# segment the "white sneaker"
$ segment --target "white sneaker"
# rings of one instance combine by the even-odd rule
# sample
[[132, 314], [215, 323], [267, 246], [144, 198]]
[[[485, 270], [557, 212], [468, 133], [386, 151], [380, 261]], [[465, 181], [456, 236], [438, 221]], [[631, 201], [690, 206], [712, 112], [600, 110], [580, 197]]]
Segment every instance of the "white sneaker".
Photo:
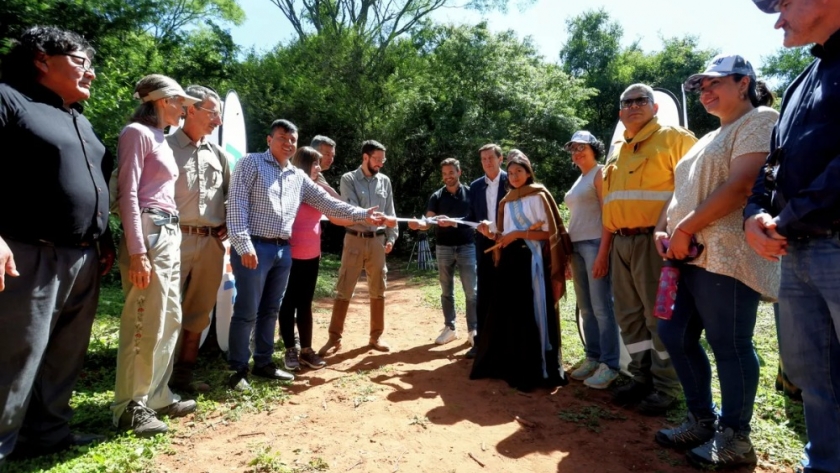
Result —
[[452, 329], [447, 326], [445, 327], [435, 341], [436, 344], [441, 345], [446, 344], [458, 338], [457, 331]]
[[468, 341], [471, 347], [475, 347], [475, 338], [477, 334], [477, 330], [470, 330], [468, 336]]

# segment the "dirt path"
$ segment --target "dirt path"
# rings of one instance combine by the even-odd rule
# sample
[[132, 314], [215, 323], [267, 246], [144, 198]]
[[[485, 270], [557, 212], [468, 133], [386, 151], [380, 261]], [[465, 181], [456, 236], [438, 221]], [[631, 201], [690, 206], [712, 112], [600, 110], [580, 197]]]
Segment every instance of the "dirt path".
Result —
[[[202, 473], [255, 471], [247, 464], [270, 448], [290, 470], [344, 472], [574, 472], [597, 473], [620, 472], [697, 472], [686, 464], [681, 455], [660, 449], [653, 440], [654, 432], [664, 425], [664, 419], [645, 417], [609, 404], [609, 393], [587, 389], [577, 381], [553, 394], [544, 390], [525, 395], [512, 390], [502, 381], [469, 381], [470, 361], [462, 358], [468, 347], [465, 337], [442, 347], [432, 343], [442, 326], [440, 311], [423, 306], [421, 290], [404, 279], [390, 280], [386, 308], [386, 337], [395, 351], [384, 355], [366, 348], [368, 325], [367, 292], [361, 283], [351, 305], [342, 352], [327, 359], [329, 364], [324, 370], [303, 372], [292, 384], [290, 401], [270, 412], [247, 415], [225, 426], [219, 425], [173, 440], [174, 454], [157, 457], [160, 471]], [[315, 319], [315, 347], [324, 342], [330, 317], [331, 300], [317, 300]], [[516, 415], [534, 424], [526, 427], [515, 420]], [[759, 467], [756, 472], [776, 471]]]

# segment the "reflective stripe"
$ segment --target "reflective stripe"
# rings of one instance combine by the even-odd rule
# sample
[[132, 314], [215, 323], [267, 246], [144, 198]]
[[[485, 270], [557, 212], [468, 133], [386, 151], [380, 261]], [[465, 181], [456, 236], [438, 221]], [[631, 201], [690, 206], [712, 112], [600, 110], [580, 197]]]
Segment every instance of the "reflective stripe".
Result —
[[604, 200], [604, 204], [617, 200], [649, 201], [668, 201], [671, 197], [673, 193], [672, 191], [653, 191], [631, 190], [627, 190], [625, 191], [615, 191], [608, 193]]
[[639, 353], [644, 351], [653, 349], [653, 345], [652, 340], [647, 340], [638, 342], [626, 345], [627, 350], [629, 354]]
[[666, 352], [668, 351], [658, 351], [654, 350], [661, 360], [666, 360], [670, 359], [670, 355]]

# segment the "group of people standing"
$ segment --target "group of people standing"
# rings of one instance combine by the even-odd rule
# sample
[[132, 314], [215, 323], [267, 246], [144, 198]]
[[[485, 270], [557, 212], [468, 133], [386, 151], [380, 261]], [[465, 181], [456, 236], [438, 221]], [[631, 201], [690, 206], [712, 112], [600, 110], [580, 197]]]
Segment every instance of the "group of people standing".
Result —
[[[116, 256], [108, 221], [109, 210], [119, 216], [124, 234], [120, 240], [119, 259], [125, 302], [120, 321], [114, 400], [111, 407], [115, 427], [146, 437], [168, 431], [161, 417], [180, 417], [195, 411], [197, 402], [179, 396], [210, 390], [207, 384], [192, 378], [202, 333], [207, 328], [222, 278], [226, 238], [231, 242], [230, 259], [236, 288], [229, 342], [230, 388], [248, 390], [248, 374], [289, 381], [295, 376], [272, 363], [276, 322], [287, 345], [284, 368], [296, 372], [302, 364], [317, 370], [326, 364], [313, 349], [311, 308], [320, 254], [320, 222], [322, 214], [347, 228], [344, 262], [330, 337], [333, 347], [340, 342], [343, 323], [361, 268], [366, 268], [371, 288], [371, 347], [386, 352], [390, 347], [380, 338], [384, 330], [385, 253], [389, 253], [397, 236], [390, 180], [379, 172], [385, 162], [385, 146], [371, 139], [362, 145], [363, 165], [343, 177], [340, 194], [329, 187], [320, 171], [330, 168], [335, 155], [335, 141], [316, 135], [310, 147], [297, 148], [298, 130], [289, 120], [273, 121], [267, 135], [267, 151], [243, 156], [231, 173], [231, 158], [208, 138], [221, 123], [222, 105], [219, 95], [208, 87], [193, 84], [184, 90], [175, 80], [155, 73], [138, 80], [133, 95], [140, 103], [119, 136], [116, 160], [110, 155], [80, 111], [96, 76], [93, 64], [94, 51], [82, 36], [55, 27], [34, 27], [24, 32], [3, 61], [3, 82], [0, 86], [0, 133], [11, 148], [32, 153], [39, 158], [8, 160], [9, 175], [24, 177], [8, 181], [3, 192], [8, 202], [15, 197], [22, 205], [11, 205], [0, 231], [0, 297], [7, 337], [3, 338], [4, 367], [0, 376], [2, 419], [0, 430], [0, 464], [11, 454], [20, 458], [42, 455], [99, 440], [102, 436], [71, 434], [69, 401], [82, 364], [98, 302], [100, 277], [109, 272]], [[293, 296], [281, 307], [290, 278]], [[26, 176], [45, 175], [36, 187]], [[300, 335], [300, 347], [295, 347], [295, 327]]]
[[[571, 377], [594, 389], [605, 389], [619, 379], [621, 342], [630, 354], [629, 379], [613, 389], [615, 403], [662, 416], [683, 395], [689, 411], [683, 424], [656, 432], [656, 443], [685, 451], [692, 465], [716, 468], [757, 462], [749, 434], [760, 366], [752, 341], [760, 299], [778, 300], [781, 356], [789, 379], [802, 390], [808, 438], [803, 473], [840, 473], [836, 438], [840, 437], [840, 293], [836, 271], [840, 264], [838, 100], [840, 73], [840, 0], [753, 0], [764, 12], [781, 12], [775, 27], [785, 29], [785, 46], [813, 45], [814, 61], [788, 89], [779, 114], [771, 108], [773, 97], [743, 56], [721, 54], [683, 84], [721, 124], [699, 140], [688, 130], [659, 123], [654, 91], [645, 84], [632, 84], [618, 97], [624, 133], [609, 149], [588, 131], [577, 131], [565, 146], [582, 175], [564, 196], [571, 213], [567, 231], [552, 193], [538, 182], [530, 159], [517, 149], [505, 156], [495, 143], [478, 149], [484, 175], [468, 185], [460, 184], [460, 162], [450, 158], [440, 163], [444, 186], [430, 198], [425, 217], [434, 217], [444, 323], [436, 344], [457, 340], [454, 276], [457, 267], [465, 294], [471, 378], [498, 378], [521, 390], [565, 385]], [[14, 149], [26, 150], [39, 158], [8, 160], [2, 195], [9, 204], [0, 226], [0, 345], [5, 363], [0, 373], [0, 465], [9, 455], [36, 456], [96, 441], [96, 437], [71, 433], [69, 399], [82, 366], [98, 301], [100, 276], [108, 273], [116, 255], [108, 224], [109, 207], [120, 215], [124, 232], [118, 256], [126, 300], [121, 320], [113, 416], [115, 426], [142, 436], [166, 432], [161, 416], [178, 417], [194, 411], [197, 405], [176, 395], [205, 391], [210, 387], [192, 377], [202, 330], [206, 329], [220, 281], [227, 237], [236, 289], [229, 343], [230, 389], [248, 390], [250, 375], [290, 381], [303, 364], [315, 370], [326, 365], [322, 357], [341, 349], [344, 323], [361, 269], [366, 271], [370, 295], [370, 348], [384, 352], [385, 259], [398, 235], [390, 180], [380, 172], [386, 161], [386, 147], [373, 140], [363, 143], [361, 167], [344, 175], [337, 193], [320, 173], [333, 165], [336, 143], [323, 135], [298, 150], [298, 129], [288, 120], [273, 121], [266, 136], [267, 150], [242, 157], [231, 173], [229, 157], [207, 138], [221, 122], [221, 99], [210, 87], [183, 87], [169, 77], [153, 74], [140, 79], [134, 91], [140, 104], [119, 137], [117, 166], [80, 111], [95, 77], [92, 48], [81, 36], [56, 28], [35, 27], [25, 32], [4, 59], [0, 99], [0, 137]], [[319, 270], [321, 215], [347, 229], [327, 342], [317, 353], [312, 346], [312, 299]], [[586, 340], [585, 357], [568, 376], [564, 370], [557, 303], [571, 274]], [[654, 316], [661, 269], [666, 261], [680, 269], [671, 317]], [[711, 364], [699, 339], [704, 331], [718, 367], [721, 406], [713, 403]], [[283, 370], [272, 362], [277, 318], [286, 349]], [[428, 229], [425, 220], [408, 224], [412, 229]], [[476, 230], [458, 222], [458, 218], [479, 223]], [[37, 199], [30, 178], [38, 173]]]

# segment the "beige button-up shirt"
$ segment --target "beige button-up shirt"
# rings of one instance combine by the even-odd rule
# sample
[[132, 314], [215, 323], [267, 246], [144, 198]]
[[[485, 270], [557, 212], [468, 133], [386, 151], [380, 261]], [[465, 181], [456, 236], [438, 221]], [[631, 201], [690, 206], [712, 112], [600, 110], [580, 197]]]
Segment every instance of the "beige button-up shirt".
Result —
[[216, 152], [205, 136], [199, 143], [194, 143], [180, 128], [166, 138], [173, 152], [179, 171], [179, 176], [175, 184], [175, 200], [179, 213], [181, 225], [204, 227], [217, 227], [224, 224], [226, 216], [225, 204], [227, 199], [230, 174], [229, 158], [224, 151]]

